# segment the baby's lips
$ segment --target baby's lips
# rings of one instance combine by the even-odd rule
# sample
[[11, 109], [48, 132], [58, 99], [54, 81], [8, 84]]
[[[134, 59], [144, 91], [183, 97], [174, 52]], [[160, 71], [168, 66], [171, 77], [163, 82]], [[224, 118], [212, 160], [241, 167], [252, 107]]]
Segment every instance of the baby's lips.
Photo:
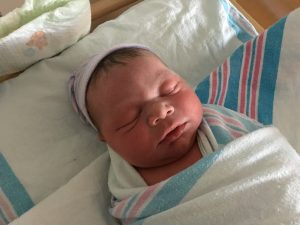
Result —
[[186, 126], [186, 123], [184, 123], [174, 126], [171, 127], [165, 131], [160, 141], [160, 143], [167, 141], [168, 142], [172, 142], [179, 138], [182, 134], [183, 133]]

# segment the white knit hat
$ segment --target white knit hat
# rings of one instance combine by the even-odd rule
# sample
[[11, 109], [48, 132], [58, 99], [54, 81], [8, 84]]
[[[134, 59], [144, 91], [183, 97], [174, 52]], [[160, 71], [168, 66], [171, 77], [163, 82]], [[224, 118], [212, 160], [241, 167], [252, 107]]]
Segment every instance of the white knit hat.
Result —
[[73, 107], [83, 121], [89, 124], [96, 130], [97, 130], [96, 126], [93, 123], [87, 111], [86, 104], [86, 93], [89, 80], [95, 69], [102, 59], [113, 52], [120, 49], [127, 48], [138, 48], [147, 50], [153, 52], [152, 50], [147, 47], [143, 45], [137, 44], [122, 44], [114, 46], [106, 51], [95, 55], [88, 59], [88, 61], [80, 66], [77, 70], [73, 72], [69, 79], [68, 85], [70, 98], [72, 102]]

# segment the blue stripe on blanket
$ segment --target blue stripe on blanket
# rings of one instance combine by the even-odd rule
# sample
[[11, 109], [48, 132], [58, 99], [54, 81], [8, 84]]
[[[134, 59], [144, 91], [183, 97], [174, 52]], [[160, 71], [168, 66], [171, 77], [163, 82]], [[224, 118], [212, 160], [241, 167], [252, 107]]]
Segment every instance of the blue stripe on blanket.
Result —
[[[239, 47], [232, 56], [232, 60], [230, 60], [230, 72], [228, 88], [227, 94], [225, 100], [225, 105], [227, 105], [230, 103], [232, 107], [232, 109], [237, 109], [239, 90], [239, 81], [237, 81], [235, 76], [232, 76], [232, 74], [240, 74], [242, 67], [241, 69], [242, 64], [239, 62], [242, 57], [243, 57], [244, 47], [244, 46]], [[200, 83], [199, 89], [198, 92], [201, 92], [205, 87]]]
[[[203, 158], [193, 165], [187, 169], [174, 176], [169, 179], [150, 202], [143, 210], [139, 216], [139, 218], [147, 218], [149, 215], [153, 215], [165, 210], [172, 208], [179, 204], [180, 202], [193, 187], [194, 185], [199, 179], [218, 158], [221, 152], [219, 149]], [[144, 223], [144, 219], [133, 222], [134, 225], [140, 225]], [[174, 190], [171, 193], [170, 190]]]
[[[217, 70], [217, 74], [219, 83], [222, 83], [222, 68], [219, 67]], [[216, 101], [217, 101], [219, 100], [221, 96], [222, 86], [223, 85], [218, 85], [217, 89], [219, 90], [217, 90]]]
[[[252, 50], [251, 55], [250, 66], [248, 75], [247, 84], [247, 85], [249, 88], [247, 88], [247, 98], [246, 96], [247, 102], [250, 102], [251, 94], [251, 88], [250, 88], [252, 80], [253, 76], [254, 66], [255, 62], [254, 64], [256, 53], [254, 50]], [[246, 115], [250, 115], [250, 108], [248, 103], [246, 106]], [[253, 46], [256, 46], [257, 40], [258, 39], [254, 39], [253, 42]]]
[[253, 29], [248, 23], [232, 5], [226, 0], [220, 0], [220, 2], [222, 5], [227, 14], [228, 23], [229, 23], [236, 33], [237, 37], [241, 42], [245, 42], [251, 39], [255, 36], [256, 36], [256, 31], [253, 30]]
[[277, 79], [278, 68], [281, 50], [281, 46], [283, 37], [284, 26], [285, 28], [286, 17], [279, 21], [276, 25], [270, 28], [267, 33], [267, 39], [265, 49], [264, 60], [264, 64], [269, 66], [263, 66], [262, 77], [260, 87], [260, 92], [265, 94], [260, 94], [258, 103], [259, 111], [258, 117], [258, 121], [262, 121], [265, 124], [271, 124], [273, 117], [273, 104], [275, 92], [276, 83]]
[[[201, 102], [207, 104], [209, 99], [210, 76], [209, 76], [204, 79], [204, 80], [199, 83], [195, 90], [196, 93]], [[231, 81], [230, 83], [232, 83]]]
[[0, 216], [0, 220], [6, 221], [10, 222], [18, 216], [22, 215], [25, 212], [32, 208], [34, 204], [23, 186], [19, 181], [12, 170], [2, 154], [0, 152], [0, 197], [1, 203], [0, 207], [1, 211]]
[[133, 204], [136, 200], [138, 197], [138, 195], [136, 195], [132, 197], [124, 210], [124, 213], [122, 213], [127, 215]]
[[[244, 114], [266, 125], [271, 124], [273, 119], [273, 104], [275, 92], [277, 77], [283, 34], [286, 18], [284, 18], [276, 24], [253, 40], [247, 42], [236, 50], [229, 59], [216, 69], [204, 80], [197, 85], [195, 92], [203, 104], [217, 104]], [[221, 69], [225, 64], [229, 67], [227, 71], [230, 74], [225, 74]], [[228, 79], [228, 84], [221, 81], [225, 75], [230, 77]], [[219, 101], [221, 93], [225, 99], [225, 102]], [[220, 92], [224, 89], [219, 86], [228, 86], [223, 93]], [[218, 74], [221, 70], [223, 74]]]

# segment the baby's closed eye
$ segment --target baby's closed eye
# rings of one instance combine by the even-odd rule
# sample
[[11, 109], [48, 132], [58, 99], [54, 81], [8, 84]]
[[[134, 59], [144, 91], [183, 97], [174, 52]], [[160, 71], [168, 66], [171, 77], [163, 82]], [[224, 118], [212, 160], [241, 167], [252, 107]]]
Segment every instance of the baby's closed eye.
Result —
[[174, 94], [178, 92], [180, 88], [179, 85], [179, 83], [170, 83], [164, 86], [163, 87], [161, 92], [161, 96], [166, 96]]
[[124, 117], [127, 119], [122, 120], [121, 125], [118, 126], [117, 131], [122, 130], [124, 130], [126, 132], [131, 130], [136, 124], [138, 120], [140, 115], [140, 111], [137, 111], [137, 112], [129, 116]]

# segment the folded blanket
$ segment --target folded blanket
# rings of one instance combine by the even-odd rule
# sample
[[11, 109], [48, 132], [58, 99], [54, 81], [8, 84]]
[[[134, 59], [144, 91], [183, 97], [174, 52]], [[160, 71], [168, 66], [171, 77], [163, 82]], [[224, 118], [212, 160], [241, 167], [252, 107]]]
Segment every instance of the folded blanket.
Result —
[[76, 42], [82, 37], [88, 33], [91, 25], [91, 14], [89, 0], [48, 0], [42, 1], [26, 0], [22, 7], [16, 9], [4, 16], [0, 18], [0, 77], [6, 75], [21, 71], [36, 62], [42, 59], [53, 56]]
[[282, 132], [297, 151], [300, 151], [300, 122], [299, 118], [300, 110], [299, 104], [300, 98], [300, 78], [299, 74], [300, 68], [300, 56], [299, 52], [300, 46], [300, 31], [298, 28], [300, 25], [300, 8], [279, 21], [269, 29], [254, 39], [246, 43], [240, 47], [220, 66], [216, 69], [203, 81], [197, 86], [196, 91], [199, 97], [203, 103], [217, 104], [245, 114], [250, 117], [266, 125], [273, 124]]
[[120, 201], [115, 201], [111, 211], [112, 215], [122, 220], [123, 224], [226, 224], [300, 224], [300, 218], [299, 208], [300, 202], [300, 157], [275, 127], [266, 127], [258, 130], [234, 140], [221, 149], [207, 156], [185, 170], [167, 180], [146, 188], [138, 193]]

